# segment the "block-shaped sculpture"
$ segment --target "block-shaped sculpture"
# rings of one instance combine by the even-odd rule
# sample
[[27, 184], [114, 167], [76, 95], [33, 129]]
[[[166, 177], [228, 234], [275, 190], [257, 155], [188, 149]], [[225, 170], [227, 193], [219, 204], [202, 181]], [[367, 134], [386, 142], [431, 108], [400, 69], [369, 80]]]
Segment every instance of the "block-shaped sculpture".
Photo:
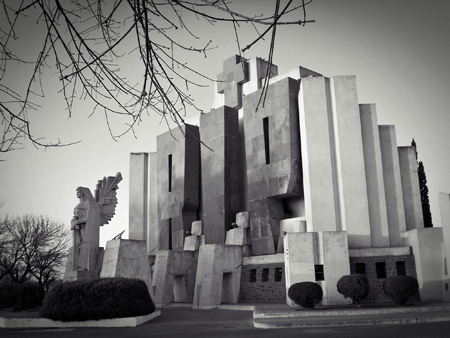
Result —
[[200, 125], [201, 140], [206, 146], [201, 148], [202, 171], [203, 227], [206, 244], [224, 244], [227, 231], [236, 218], [236, 213], [242, 210], [242, 203], [243, 191], [242, 178], [243, 174], [239, 159], [239, 144], [240, 140], [239, 131], [238, 110], [225, 106], [200, 116]]
[[197, 220], [197, 212], [199, 205], [200, 167], [200, 153], [199, 132], [198, 127], [187, 124], [179, 128], [176, 128], [157, 137], [158, 197], [159, 239], [158, 249], [183, 250], [184, 244], [184, 237], [190, 233], [192, 222]]
[[168, 304], [172, 302], [192, 302], [193, 300], [197, 269], [198, 251], [183, 251], [159, 250], [156, 256], [153, 278], [154, 297], [155, 306], [160, 307]]
[[443, 244], [442, 248], [443, 252], [443, 274], [442, 272], [443, 283], [442, 287], [443, 291], [443, 299], [446, 301], [450, 301], [450, 272], [449, 274], [450, 268], [450, 194], [441, 192], [440, 191], [439, 196], [440, 209], [442, 226], [443, 238]]
[[250, 222], [252, 241], [252, 255], [275, 254], [280, 234], [279, 221], [284, 218], [283, 198], [303, 197], [301, 165], [298, 113], [298, 98], [299, 82], [292, 79], [286, 78], [270, 86], [264, 107], [261, 103], [256, 111], [261, 93], [261, 90], [244, 97], [244, 115], [245, 141]]
[[217, 89], [218, 93], [225, 94], [225, 105], [229, 107], [238, 109], [242, 107], [242, 83], [247, 82], [249, 77], [248, 65], [248, 61], [238, 55], [234, 55], [223, 62], [223, 72], [217, 76]]
[[147, 244], [145, 240], [130, 240], [116, 239], [108, 241], [106, 245], [102, 269], [100, 275], [101, 278], [112, 277], [137, 278], [143, 280], [148, 287], [151, 298], [154, 299], [151, 277], [149, 258], [147, 250]]
[[239, 298], [239, 290], [241, 273], [242, 257], [242, 247], [235, 245], [206, 244], [200, 247], [195, 285], [195, 292], [193, 302], [193, 308], [200, 309], [209, 309], [214, 308], [223, 303], [237, 303]]
[[400, 167], [396, 138], [395, 127], [391, 125], [379, 125], [379, 132], [382, 160], [384, 185], [385, 190], [386, 202], [388, 221], [390, 245], [394, 247], [401, 247], [405, 245], [405, 241], [403, 235], [406, 230], [406, 225], [404, 209], [402, 186]]

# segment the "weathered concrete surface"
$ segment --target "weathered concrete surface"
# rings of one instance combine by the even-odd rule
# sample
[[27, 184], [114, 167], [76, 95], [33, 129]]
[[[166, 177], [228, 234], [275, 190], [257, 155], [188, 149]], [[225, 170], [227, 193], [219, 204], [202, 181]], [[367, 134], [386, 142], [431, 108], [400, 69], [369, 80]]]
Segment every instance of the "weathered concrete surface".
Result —
[[391, 125], [379, 125], [379, 131], [380, 143], [382, 160], [384, 184], [385, 191], [387, 212], [388, 220], [390, 245], [394, 247], [400, 247], [405, 245], [403, 234], [406, 230], [406, 224], [403, 199], [402, 185], [397, 145], [395, 127]]
[[181, 251], [161, 250], [157, 252], [153, 276], [154, 300], [156, 307], [160, 307], [168, 304], [172, 302], [178, 302], [191, 303], [193, 300], [197, 269], [198, 251]]
[[443, 239], [442, 228], [419, 228], [406, 232], [406, 239], [407, 245], [411, 246], [415, 261], [419, 287], [420, 298], [422, 301], [433, 300], [443, 300], [442, 287], [442, 247]]
[[[199, 207], [200, 173], [200, 154], [199, 131], [198, 127], [186, 124], [180, 128], [176, 128], [157, 137], [157, 154], [158, 189], [159, 245], [159, 249], [183, 250], [184, 244], [184, 237], [190, 232], [192, 222], [197, 220], [197, 211]], [[169, 162], [171, 165], [169, 169]]]
[[384, 183], [380, 141], [378, 128], [376, 108], [374, 104], [359, 104], [361, 127], [366, 175], [367, 192], [369, 207], [370, 229], [372, 247], [385, 247], [389, 246], [389, 231]]
[[209, 309], [214, 308], [223, 303], [237, 303], [239, 298], [239, 293], [242, 259], [242, 246], [232, 245], [205, 244], [200, 247], [198, 262], [198, 266], [195, 283], [195, 292], [193, 302], [193, 308], [200, 309]]
[[157, 153], [152, 151], [149, 155], [149, 202], [148, 213], [149, 211], [148, 223], [147, 244], [149, 255], [155, 256], [158, 250], [158, 237], [159, 233], [158, 228], [158, 195], [157, 166]]
[[242, 84], [248, 81], [249, 78], [248, 61], [238, 55], [234, 55], [223, 62], [223, 72], [217, 76], [217, 92], [224, 95], [224, 105], [229, 107], [238, 109], [242, 107]]
[[147, 240], [148, 204], [148, 174], [149, 176], [148, 167], [148, 153], [130, 153], [130, 160], [129, 191], [129, 239], [136, 240]]
[[443, 265], [443, 274], [442, 272], [443, 284], [442, 288], [443, 290], [443, 300], [450, 301], [450, 242], [450, 194], [441, 192], [440, 191], [439, 196], [441, 218], [443, 237], [442, 251], [443, 259], [442, 257]]
[[201, 140], [206, 146], [201, 147], [202, 171], [203, 227], [206, 244], [224, 244], [226, 239], [226, 232], [236, 219], [236, 215], [243, 207], [243, 190], [242, 177], [244, 173], [239, 162], [239, 144], [240, 140], [239, 129], [238, 110], [225, 106], [200, 116], [200, 128]]
[[419, 183], [415, 149], [411, 145], [406, 147], [398, 147], [399, 160], [400, 166], [402, 186], [405, 216], [407, 230], [411, 230], [415, 229], [424, 228], [423, 215]]
[[299, 83], [295, 80], [287, 78], [271, 85], [264, 106], [260, 105], [256, 112], [261, 90], [244, 97], [244, 120], [248, 194], [253, 255], [272, 254], [276, 252], [276, 248], [280, 234], [279, 229], [279, 220], [285, 218], [282, 198], [297, 196], [302, 197], [303, 193], [302, 181], [298, 113], [298, 97]]
[[148, 287], [151, 298], [154, 299], [150, 269], [149, 259], [147, 249], [147, 245], [145, 240], [132, 240], [116, 239], [107, 242], [100, 276], [101, 278], [110, 277], [116, 277], [135, 278], [143, 280]]

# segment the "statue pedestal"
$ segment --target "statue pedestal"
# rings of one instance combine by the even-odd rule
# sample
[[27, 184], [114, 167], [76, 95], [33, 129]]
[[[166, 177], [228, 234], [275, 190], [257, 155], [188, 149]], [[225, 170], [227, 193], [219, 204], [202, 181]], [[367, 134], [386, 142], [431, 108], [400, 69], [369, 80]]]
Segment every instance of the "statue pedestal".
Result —
[[103, 262], [104, 250], [102, 247], [98, 248], [97, 257], [95, 267], [93, 270], [75, 270], [73, 265], [74, 259], [73, 247], [70, 247], [68, 254], [67, 261], [65, 273], [62, 281], [89, 280], [99, 278], [100, 276], [101, 267]]

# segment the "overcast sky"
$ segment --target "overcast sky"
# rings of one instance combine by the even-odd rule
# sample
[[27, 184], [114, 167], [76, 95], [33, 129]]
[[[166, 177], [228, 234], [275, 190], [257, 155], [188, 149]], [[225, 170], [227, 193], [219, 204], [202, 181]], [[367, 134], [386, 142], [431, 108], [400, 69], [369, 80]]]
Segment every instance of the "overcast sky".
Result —
[[[450, 125], [450, 2], [444, 0], [418, 1], [407, 0], [385, 1], [351, 1], [315, 0], [307, 9], [307, 18], [317, 21], [303, 27], [295, 26], [279, 27], [273, 61], [279, 68], [280, 74], [300, 65], [323, 74], [328, 77], [339, 75], [356, 75], [359, 103], [376, 103], [379, 124], [392, 124], [396, 126], [398, 146], [409, 145], [414, 137], [418, 147], [419, 159], [423, 161], [427, 176], [434, 226], [441, 226], [438, 196], [440, 191], [450, 193], [450, 158], [448, 149]], [[85, 186], [94, 191], [97, 180], [121, 172], [124, 179], [119, 185], [118, 196], [119, 202], [114, 219], [101, 230], [101, 245], [123, 230], [128, 231], [128, 205], [129, 153], [134, 152], [150, 152], [156, 150], [156, 136], [168, 130], [157, 115], [145, 117], [136, 130], [136, 140], [131, 133], [116, 142], [110, 138], [103, 114], [97, 113], [90, 117], [92, 105], [81, 99], [75, 103], [74, 114], [69, 119], [51, 84], [32, 126], [34, 133], [52, 141], [59, 137], [63, 142], [83, 141], [79, 144], [62, 148], [36, 149], [27, 142], [24, 149], [0, 155], [0, 178], [0, 197], [5, 203], [1, 210], [2, 214], [19, 215], [27, 213], [47, 215], [51, 218], [69, 225], [73, 210], [78, 201], [75, 194], [76, 187]], [[233, 28], [229, 24], [208, 27], [207, 31], [218, 48], [209, 52], [206, 58], [198, 54], [188, 63], [213, 78], [222, 71], [222, 61], [237, 52]], [[210, 87], [198, 89], [191, 88], [191, 93], [198, 106], [206, 112], [210, 110], [214, 99], [213, 86], [210, 82]], [[39, 39], [32, 36], [36, 23], [31, 22], [22, 44], [32, 54], [38, 51]], [[265, 6], [273, 6], [273, 1], [239, 1], [238, 5], [247, 10], [265, 10]], [[268, 59], [267, 41], [243, 55], [248, 58], [258, 56]], [[251, 26], [241, 26], [242, 45], [249, 44], [251, 36], [244, 30], [251, 30]], [[3, 80], [11, 83], [21, 80], [24, 75], [19, 71]], [[197, 35], [206, 34], [204, 26], [195, 21], [191, 24]], [[139, 69], [129, 69], [130, 77], [139, 76]]]

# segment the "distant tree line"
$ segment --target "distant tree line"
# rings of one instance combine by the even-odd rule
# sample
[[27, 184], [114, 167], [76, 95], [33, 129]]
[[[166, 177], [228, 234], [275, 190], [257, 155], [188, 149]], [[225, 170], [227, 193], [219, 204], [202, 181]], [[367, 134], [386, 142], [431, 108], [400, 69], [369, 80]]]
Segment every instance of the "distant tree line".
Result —
[[48, 217], [31, 215], [26, 215], [19, 217], [13, 217], [5, 216], [0, 218], [0, 282], [10, 281], [18, 283], [22, 283], [31, 280], [37, 281], [41, 286], [46, 287], [55, 280], [58, 279], [63, 271], [70, 242], [70, 235], [68, 230], [62, 223], [51, 221]]

